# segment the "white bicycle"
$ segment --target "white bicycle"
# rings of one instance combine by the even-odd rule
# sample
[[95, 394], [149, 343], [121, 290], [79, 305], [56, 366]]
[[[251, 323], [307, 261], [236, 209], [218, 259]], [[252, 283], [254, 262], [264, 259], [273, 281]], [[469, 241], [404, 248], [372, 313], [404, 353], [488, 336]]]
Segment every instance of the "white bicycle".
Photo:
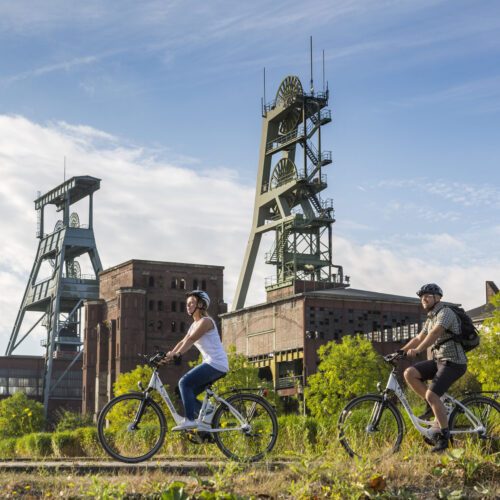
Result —
[[[157, 391], [166, 405], [177, 425], [184, 419], [177, 412], [158, 374], [159, 363], [166, 354], [162, 352], [158, 352], [151, 356], [144, 356], [145, 361], [154, 370], [146, 390], [139, 381], [140, 392], [132, 392], [121, 395], [109, 401], [100, 412], [97, 423], [98, 435], [101, 445], [112, 458], [129, 463], [136, 463], [149, 459], [158, 452], [163, 445], [167, 430], [166, 418], [161, 407], [152, 397], [152, 392]], [[207, 442], [215, 442], [224, 455], [236, 461], [249, 462], [260, 460], [274, 448], [278, 434], [278, 424], [275, 410], [263, 396], [249, 392], [233, 391], [229, 397], [225, 398], [216, 394], [209, 385], [206, 389], [199, 417], [209, 428], [201, 432], [190, 430], [183, 431], [190, 440], [196, 443]]]
[[[405, 429], [402, 414], [393, 401], [395, 396], [401, 403], [413, 425], [429, 445], [434, 443], [437, 432], [435, 422], [421, 419], [414, 414], [396, 377], [397, 361], [405, 357], [400, 352], [384, 356], [384, 360], [393, 366], [384, 391], [378, 383], [379, 394], [368, 394], [352, 399], [341, 412], [338, 423], [339, 440], [350, 456], [366, 456], [372, 453], [382, 456], [396, 452], [400, 447]], [[480, 439], [489, 452], [497, 452], [499, 447], [500, 419], [500, 406], [496, 401], [481, 394], [474, 394], [460, 401], [445, 393], [442, 398], [447, 410], [451, 439], [454, 445], [463, 445], [466, 439], [476, 438]]]

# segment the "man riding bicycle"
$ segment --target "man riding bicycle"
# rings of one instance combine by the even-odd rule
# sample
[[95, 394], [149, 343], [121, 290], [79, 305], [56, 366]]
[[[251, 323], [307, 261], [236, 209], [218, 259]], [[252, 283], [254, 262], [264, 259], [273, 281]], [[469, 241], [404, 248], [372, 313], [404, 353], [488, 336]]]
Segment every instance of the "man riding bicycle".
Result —
[[[404, 377], [409, 386], [423, 399], [428, 403], [439, 426], [439, 434], [432, 452], [440, 452], [449, 447], [449, 436], [448, 419], [446, 409], [440, 398], [454, 382], [464, 375], [467, 369], [467, 358], [461, 344], [453, 340], [455, 335], [460, 335], [460, 325], [459, 320], [453, 311], [440, 302], [443, 295], [442, 289], [438, 285], [431, 283], [422, 286], [417, 293], [421, 300], [422, 306], [427, 313], [427, 319], [421, 332], [407, 343], [401, 350], [411, 357], [426, 352], [427, 348], [432, 346], [432, 359], [420, 362], [405, 370]], [[423, 382], [431, 379], [429, 387]]]

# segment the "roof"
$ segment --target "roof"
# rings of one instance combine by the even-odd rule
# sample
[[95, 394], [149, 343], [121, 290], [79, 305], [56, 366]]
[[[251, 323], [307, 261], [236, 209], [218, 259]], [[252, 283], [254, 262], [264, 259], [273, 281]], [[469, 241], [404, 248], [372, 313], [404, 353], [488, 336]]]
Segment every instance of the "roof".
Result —
[[[288, 301], [292, 299], [315, 298], [346, 300], [357, 300], [373, 302], [376, 301], [390, 303], [397, 303], [409, 305], [420, 306], [420, 299], [417, 297], [412, 297], [361, 290], [349, 288], [333, 288], [322, 290], [309, 292], [305, 292], [278, 298], [266, 302], [253, 305], [219, 315], [222, 317], [230, 317], [235, 314], [240, 313], [244, 311], [253, 310], [269, 306], [269, 305]], [[444, 302], [446, 305], [451, 303]]]
[[420, 299], [417, 297], [410, 297], [398, 295], [348, 288], [334, 288], [328, 289], [304, 293], [305, 297], [331, 298], [340, 299], [363, 300], [369, 301], [390, 302], [392, 303], [396, 302], [416, 305], [420, 305]]
[[102, 275], [123, 267], [130, 265], [140, 265], [142, 264], [159, 266], [180, 267], [195, 269], [216, 270], [224, 270], [224, 266], [209, 265], [188, 263], [184, 263], [163, 261], [144, 260], [136, 259], [132, 259], [111, 267], [104, 270], [98, 274]]
[[492, 316], [494, 308], [492, 304], [485, 304], [476, 308], [466, 311], [471, 318], [474, 322], [483, 321], [488, 318]]

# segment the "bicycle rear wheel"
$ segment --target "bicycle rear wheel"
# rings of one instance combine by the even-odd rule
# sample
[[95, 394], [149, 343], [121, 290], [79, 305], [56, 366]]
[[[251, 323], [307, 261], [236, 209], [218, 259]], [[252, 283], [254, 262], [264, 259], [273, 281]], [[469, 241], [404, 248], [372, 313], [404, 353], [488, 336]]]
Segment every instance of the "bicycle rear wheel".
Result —
[[150, 398], [145, 396], [141, 393], [128, 393], [112, 399], [102, 410], [99, 415], [97, 424], [99, 441], [107, 453], [115, 459], [128, 463], [136, 463], [149, 459], [159, 450], [163, 443], [166, 431], [166, 424], [164, 414], [158, 405]]
[[390, 401], [385, 401], [381, 395], [369, 394], [354, 399], [348, 403], [341, 413], [338, 421], [339, 439], [341, 443], [351, 457], [364, 457], [373, 456], [379, 458], [395, 452], [399, 449], [403, 436], [404, 426], [400, 412]]
[[484, 396], [472, 396], [460, 402], [482, 423], [485, 429], [483, 433], [474, 432], [476, 426], [470, 418], [460, 406], [456, 406], [449, 418], [449, 430], [457, 432], [452, 434], [452, 439], [454, 446], [463, 447], [466, 443], [474, 441], [482, 443], [486, 451], [490, 453], [495, 453], [500, 451], [500, 405], [494, 400]]
[[252, 394], [237, 394], [228, 398], [227, 402], [236, 409], [243, 418], [246, 425], [242, 427], [240, 422], [227, 406], [223, 403], [218, 407], [214, 415], [212, 425], [213, 429], [228, 429], [213, 433], [215, 442], [224, 455], [234, 460], [242, 462], [253, 462], [259, 460], [272, 450], [276, 442], [278, 431], [278, 424], [275, 412], [271, 405], [262, 397]]

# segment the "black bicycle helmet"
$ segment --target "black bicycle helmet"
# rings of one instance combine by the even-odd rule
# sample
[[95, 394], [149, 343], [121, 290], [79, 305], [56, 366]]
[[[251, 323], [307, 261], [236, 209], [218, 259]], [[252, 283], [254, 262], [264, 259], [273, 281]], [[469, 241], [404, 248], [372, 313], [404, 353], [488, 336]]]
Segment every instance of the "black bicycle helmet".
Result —
[[196, 297], [204, 303], [205, 307], [205, 309], [208, 309], [210, 304], [210, 298], [209, 296], [205, 291], [201, 290], [195, 290], [188, 292], [185, 297], [194, 296]]
[[416, 294], [420, 297], [425, 294], [438, 295], [442, 297], [443, 296], [443, 292], [442, 290], [437, 284], [433, 283], [429, 283], [422, 286]]

